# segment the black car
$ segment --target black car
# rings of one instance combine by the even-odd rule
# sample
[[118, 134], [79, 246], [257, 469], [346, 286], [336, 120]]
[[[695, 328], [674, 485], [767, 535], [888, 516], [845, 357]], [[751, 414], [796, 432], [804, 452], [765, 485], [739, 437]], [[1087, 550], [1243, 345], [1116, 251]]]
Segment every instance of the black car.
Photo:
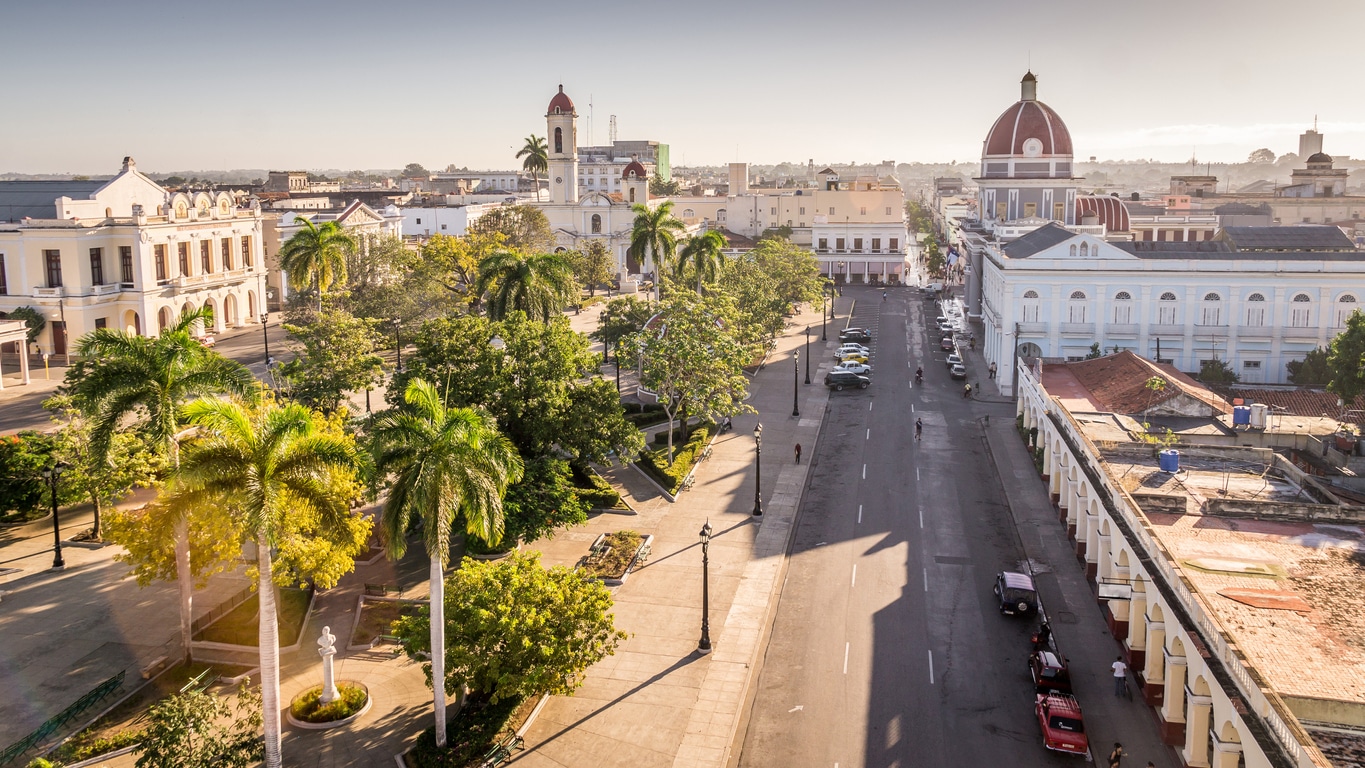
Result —
[[842, 342], [866, 343], [871, 341], [872, 337], [872, 333], [870, 328], [847, 328], [839, 332], [839, 340]]
[[868, 377], [855, 374], [850, 371], [833, 370], [825, 375], [825, 385], [837, 391], [841, 391], [846, 388], [856, 387], [864, 390], [871, 384]]
[[999, 610], [1005, 614], [1024, 614], [1037, 611], [1038, 604], [1037, 593], [1032, 578], [1027, 574], [1015, 572], [999, 572], [993, 591], [999, 601]]

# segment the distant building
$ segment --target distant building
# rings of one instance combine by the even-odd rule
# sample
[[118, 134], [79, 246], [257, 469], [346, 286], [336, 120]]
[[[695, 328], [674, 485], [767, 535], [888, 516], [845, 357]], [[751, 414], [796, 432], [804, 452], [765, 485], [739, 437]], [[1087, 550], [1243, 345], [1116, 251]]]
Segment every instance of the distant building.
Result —
[[367, 248], [372, 239], [381, 237], [402, 238], [404, 216], [396, 206], [390, 205], [380, 212], [358, 200], [354, 200], [342, 210], [316, 211], [290, 211], [266, 216], [263, 225], [263, 238], [266, 244], [265, 261], [268, 272], [268, 297], [272, 309], [283, 307], [289, 294], [298, 290], [308, 290], [307, 286], [295, 288], [289, 284], [288, 276], [280, 270], [278, 254], [281, 247], [304, 226], [297, 219], [306, 219], [317, 225], [327, 222], [336, 222], [356, 238], [361, 248]]
[[495, 205], [491, 204], [469, 204], [471, 205], [421, 206], [408, 206], [399, 209], [403, 217], [402, 230], [405, 236], [414, 236], [422, 238], [437, 234], [452, 236], [462, 236], [467, 234], [469, 226]]
[[309, 182], [308, 173], [304, 171], [269, 171], [263, 191], [268, 192], [279, 192], [296, 193], [309, 191]]

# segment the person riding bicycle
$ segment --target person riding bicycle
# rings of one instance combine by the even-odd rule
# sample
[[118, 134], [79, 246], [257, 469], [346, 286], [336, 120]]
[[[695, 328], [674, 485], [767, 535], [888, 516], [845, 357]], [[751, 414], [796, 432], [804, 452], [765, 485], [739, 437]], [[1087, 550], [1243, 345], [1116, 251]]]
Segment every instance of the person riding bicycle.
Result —
[[922, 382], [923, 372], [922, 366], [917, 368], [915, 376], [917, 384]]
[[915, 438], [918, 442], [921, 438], [923, 426], [922, 419], [917, 417], [915, 424]]
[[964, 393], [963, 398], [971, 398], [972, 388], [970, 384], [964, 384]]
[[886, 301], [887, 299], [887, 292], [885, 291], [883, 291], [883, 301]]

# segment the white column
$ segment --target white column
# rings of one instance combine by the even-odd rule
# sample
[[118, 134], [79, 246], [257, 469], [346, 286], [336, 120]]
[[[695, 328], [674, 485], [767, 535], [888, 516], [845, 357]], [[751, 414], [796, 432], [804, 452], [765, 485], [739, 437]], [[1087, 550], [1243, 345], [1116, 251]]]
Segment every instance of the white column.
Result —
[[1196, 695], [1191, 692], [1188, 696], [1188, 706], [1185, 733], [1185, 746], [1182, 753], [1186, 766], [1193, 768], [1204, 768], [1208, 766], [1209, 729], [1212, 701], [1212, 697]]
[[1214, 760], [1212, 768], [1239, 768], [1240, 764], [1241, 748], [1240, 743], [1234, 742], [1225, 742], [1215, 739], [1213, 744], [1214, 748]]
[[1153, 684], [1164, 684], [1166, 664], [1164, 643], [1165, 637], [1164, 622], [1151, 622], [1145, 614], [1143, 618], [1146, 625], [1146, 635], [1145, 644], [1147, 652], [1143, 670], [1143, 678], [1146, 683]]
[[1164, 678], [1165, 686], [1163, 698], [1162, 717], [1167, 722], [1185, 722], [1186, 718], [1185, 707], [1185, 680], [1187, 668], [1185, 657], [1170, 655], [1168, 651], [1165, 656], [1165, 667]]

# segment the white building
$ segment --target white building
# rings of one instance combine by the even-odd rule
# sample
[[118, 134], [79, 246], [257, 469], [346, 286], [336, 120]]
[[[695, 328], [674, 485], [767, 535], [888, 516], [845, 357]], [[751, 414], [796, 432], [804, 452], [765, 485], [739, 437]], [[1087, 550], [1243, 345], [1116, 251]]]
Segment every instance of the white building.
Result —
[[185, 311], [207, 306], [214, 310], [213, 332], [256, 322], [264, 286], [261, 212], [236, 207], [227, 193], [171, 193], [137, 171], [133, 158], [125, 158], [121, 173], [108, 181], [0, 182], [0, 252], [0, 313], [29, 305], [43, 314], [48, 322], [35, 344], [44, 353], [65, 355], [70, 342], [97, 328], [118, 328], [141, 335], [153, 335]]
[[462, 236], [466, 234], [469, 226], [493, 206], [489, 204], [473, 204], [469, 205], [428, 206], [403, 206], [399, 210], [403, 218], [402, 231], [407, 236], [427, 237], [437, 234], [452, 236]]
[[318, 225], [328, 222], [336, 222], [353, 236], [362, 248], [367, 247], [369, 241], [375, 238], [402, 238], [404, 215], [397, 206], [389, 205], [381, 212], [355, 199], [341, 211], [320, 212], [311, 210], [299, 211], [286, 211], [266, 217], [263, 226], [263, 237], [266, 244], [265, 261], [268, 267], [268, 300], [272, 309], [280, 307], [291, 292], [287, 276], [280, 269], [278, 255], [280, 248], [304, 226], [296, 220], [300, 217]]

